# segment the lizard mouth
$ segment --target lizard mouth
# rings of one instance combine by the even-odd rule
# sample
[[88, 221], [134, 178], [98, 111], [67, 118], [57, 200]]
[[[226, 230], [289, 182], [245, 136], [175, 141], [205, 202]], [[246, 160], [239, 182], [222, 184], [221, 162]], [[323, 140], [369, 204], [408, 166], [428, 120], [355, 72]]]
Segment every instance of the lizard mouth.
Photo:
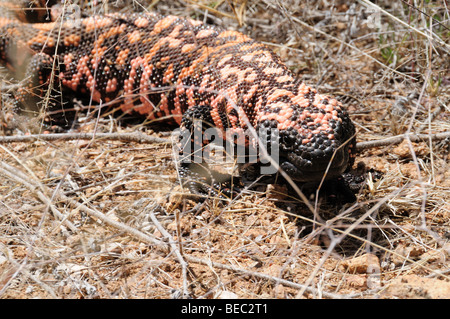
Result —
[[341, 147], [334, 152], [334, 156], [320, 156], [323, 154], [318, 154], [318, 156], [314, 156], [314, 154], [307, 159], [293, 153], [289, 153], [284, 156], [280, 157], [280, 168], [286, 172], [291, 179], [300, 182], [320, 182], [325, 177], [325, 179], [330, 179], [338, 177], [347, 169], [349, 162], [349, 155], [347, 147]]

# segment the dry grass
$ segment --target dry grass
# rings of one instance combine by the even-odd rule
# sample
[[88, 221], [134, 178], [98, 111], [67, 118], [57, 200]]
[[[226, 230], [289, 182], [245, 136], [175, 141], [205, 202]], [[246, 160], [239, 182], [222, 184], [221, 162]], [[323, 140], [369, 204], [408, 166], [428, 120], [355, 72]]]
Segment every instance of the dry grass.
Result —
[[[450, 202], [449, 137], [433, 140], [432, 134], [450, 132], [450, 50], [449, 9], [446, 1], [422, 2], [421, 7], [410, 7], [404, 2], [378, 1], [378, 7], [366, 7], [363, 0], [352, 5], [347, 1], [219, 1], [193, 0], [189, 1], [140, 1], [122, 5], [124, 11], [146, 8], [164, 13], [194, 17], [218, 25], [239, 30], [267, 44], [279, 53], [291, 69], [309, 83], [344, 100], [358, 129], [358, 142], [374, 141], [401, 134], [424, 134], [429, 137], [417, 143], [407, 138], [401, 143], [362, 148], [356, 160], [385, 173], [380, 180], [369, 182], [354, 204], [341, 207], [318, 206], [312, 201], [312, 211], [301, 200], [281, 194], [283, 189], [259, 188], [227, 203], [212, 199], [199, 203], [179, 187], [171, 144], [158, 140], [144, 142], [113, 140], [100, 135], [90, 139], [19, 141], [0, 145], [0, 297], [5, 298], [172, 298], [188, 295], [194, 298], [218, 298], [226, 295], [241, 298], [418, 298], [450, 298]], [[114, 117], [82, 121], [81, 132], [128, 133], [138, 130], [151, 136], [167, 138], [167, 133], [153, 126], [120, 126]]]

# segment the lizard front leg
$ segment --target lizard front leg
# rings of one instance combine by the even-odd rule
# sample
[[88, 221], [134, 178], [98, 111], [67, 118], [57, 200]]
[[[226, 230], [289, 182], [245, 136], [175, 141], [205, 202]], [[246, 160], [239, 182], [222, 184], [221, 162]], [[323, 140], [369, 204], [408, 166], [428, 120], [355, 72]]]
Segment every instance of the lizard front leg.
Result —
[[202, 196], [225, 197], [230, 197], [237, 189], [232, 184], [239, 181], [236, 179], [232, 180], [232, 176], [228, 174], [224, 174], [211, 169], [205, 160], [208, 155], [205, 152], [205, 148], [210, 142], [205, 136], [205, 130], [209, 127], [213, 127], [209, 108], [202, 106], [195, 106], [187, 110], [183, 116], [181, 127], [181, 132], [179, 144], [179, 174], [183, 186], [187, 187], [190, 192]]

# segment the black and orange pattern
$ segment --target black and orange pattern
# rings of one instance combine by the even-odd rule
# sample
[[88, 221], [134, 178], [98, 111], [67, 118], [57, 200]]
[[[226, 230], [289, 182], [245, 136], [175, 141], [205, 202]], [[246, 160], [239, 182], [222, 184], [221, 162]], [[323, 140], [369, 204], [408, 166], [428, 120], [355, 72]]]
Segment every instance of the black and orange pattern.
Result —
[[[174, 16], [163, 16], [152, 13], [136, 14], [115, 14], [95, 16], [75, 21], [27, 24], [10, 17], [0, 18], [0, 62], [14, 70], [26, 61], [25, 84], [16, 94], [16, 104], [22, 108], [28, 103], [36, 103], [36, 96], [44, 96], [50, 77], [66, 90], [88, 97], [94, 102], [118, 106], [122, 111], [151, 119], [160, 119], [181, 125], [182, 130], [192, 131], [193, 119], [199, 119], [229, 134], [240, 134], [252, 127], [258, 130], [277, 129], [279, 133], [280, 165], [292, 179], [301, 182], [319, 182], [326, 172], [328, 178], [339, 177], [353, 162], [355, 128], [340, 101], [319, 93], [296, 78], [273, 51], [264, 45], [239, 32], [213, 27], [191, 19]], [[182, 165], [183, 179], [196, 178], [189, 184], [192, 191], [198, 192], [199, 170], [191, 165]], [[209, 183], [211, 179], [203, 178]]]

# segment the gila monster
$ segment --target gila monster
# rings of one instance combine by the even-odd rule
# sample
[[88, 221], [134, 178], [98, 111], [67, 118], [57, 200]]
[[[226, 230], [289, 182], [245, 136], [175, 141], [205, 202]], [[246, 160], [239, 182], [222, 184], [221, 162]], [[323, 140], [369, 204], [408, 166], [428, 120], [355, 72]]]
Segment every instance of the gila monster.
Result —
[[[205, 127], [213, 127], [232, 134], [246, 134], [252, 127], [257, 133], [264, 132], [269, 148], [277, 143], [279, 148], [278, 166], [294, 181], [301, 183], [319, 183], [323, 178], [330, 179], [338, 177], [354, 163], [355, 127], [341, 103], [335, 99], [321, 94], [298, 79], [271, 49], [241, 33], [208, 25], [192, 19], [175, 16], [164, 16], [153, 13], [125, 14], [117, 13], [84, 18], [78, 21], [70, 21], [43, 23], [25, 23], [9, 16], [0, 17], [0, 62], [11, 70], [24, 69], [20, 88], [15, 92], [15, 105], [18, 111], [32, 108], [45, 96], [51, 80], [54, 87], [86, 97], [92, 102], [118, 108], [123, 112], [149, 119], [155, 119], [179, 125], [182, 133], [189, 133], [191, 143], [208, 144], [208, 140], [194, 140], [195, 120], [206, 123]], [[180, 177], [191, 192], [199, 194], [217, 194], [229, 181], [220, 174], [209, 169], [204, 160], [199, 163], [192, 161], [180, 162]], [[243, 142], [245, 146], [258, 144], [258, 135], [251, 135]], [[243, 165], [242, 174], [255, 167], [260, 164]]]

